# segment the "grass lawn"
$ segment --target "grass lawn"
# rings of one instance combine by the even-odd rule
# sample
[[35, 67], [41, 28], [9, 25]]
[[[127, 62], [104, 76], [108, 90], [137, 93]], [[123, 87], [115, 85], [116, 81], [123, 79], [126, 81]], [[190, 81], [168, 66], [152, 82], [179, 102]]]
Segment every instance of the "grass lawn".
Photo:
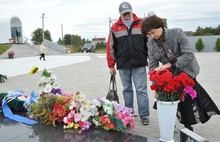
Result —
[[13, 45], [7, 44], [0, 44], [0, 55], [1, 55], [11, 47]]
[[106, 53], [106, 49], [104, 48], [100, 48], [102, 49], [97, 49], [96, 48], [95, 53], [101, 54], [105, 54]]

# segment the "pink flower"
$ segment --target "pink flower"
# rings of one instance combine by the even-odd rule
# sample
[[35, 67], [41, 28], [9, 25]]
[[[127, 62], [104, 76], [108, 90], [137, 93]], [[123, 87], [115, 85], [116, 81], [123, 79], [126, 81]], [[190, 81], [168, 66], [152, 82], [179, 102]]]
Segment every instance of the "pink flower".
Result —
[[123, 119], [123, 116], [121, 112], [117, 112], [116, 115], [117, 118], [122, 119]]
[[77, 113], [75, 114], [74, 115], [74, 122], [79, 122], [80, 118], [79, 120], [79, 114]]
[[34, 119], [34, 115], [32, 114], [28, 116], [30, 117], [28, 118]]
[[197, 94], [195, 90], [192, 90], [194, 89], [190, 86], [185, 86], [184, 91], [183, 89], [184, 93], [185, 93], [190, 95], [192, 99], [196, 98]]
[[68, 121], [67, 117], [65, 117], [64, 116], [63, 121], [66, 125], [68, 122]]
[[194, 89], [190, 94], [191, 98], [193, 99], [197, 97], [197, 93]]
[[72, 119], [74, 117], [75, 111], [71, 110], [68, 115], [68, 119]]

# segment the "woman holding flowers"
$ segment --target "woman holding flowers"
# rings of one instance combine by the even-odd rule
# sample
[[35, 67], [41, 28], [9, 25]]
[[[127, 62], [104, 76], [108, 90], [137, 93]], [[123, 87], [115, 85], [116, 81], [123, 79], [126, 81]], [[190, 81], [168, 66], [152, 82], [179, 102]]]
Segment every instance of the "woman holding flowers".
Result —
[[[201, 85], [197, 82], [196, 77], [199, 74], [200, 68], [196, 58], [193, 52], [191, 51], [188, 39], [187, 38], [182, 29], [178, 28], [172, 29], [166, 29], [165, 26], [164, 20], [152, 13], [142, 21], [141, 29], [141, 33], [148, 36], [148, 40], [147, 47], [148, 45], [149, 63], [149, 71], [160, 71], [170, 69], [175, 76], [179, 75], [184, 72], [191, 78], [193, 79], [195, 84], [193, 88], [196, 90], [197, 96], [196, 98], [192, 98], [187, 96], [184, 100], [179, 103], [177, 116], [180, 122], [180, 123], [184, 124], [187, 129], [193, 130], [191, 125], [199, 123], [199, 122], [204, 123], [208, 121], [212, 115], [220, 114], [219, 110], [215, 104]], [[161, 67], [159, 63], [162, 63]]]

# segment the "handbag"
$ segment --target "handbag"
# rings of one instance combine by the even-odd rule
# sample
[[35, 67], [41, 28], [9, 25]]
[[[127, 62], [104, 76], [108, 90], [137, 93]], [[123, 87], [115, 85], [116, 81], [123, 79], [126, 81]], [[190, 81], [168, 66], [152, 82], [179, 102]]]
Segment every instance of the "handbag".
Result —
[[110, 80], [108, 92], [106, 98], [107, 100], [112, 101], [117, 101], [115, 102], [119, 103], [119, 98], [117, 92], [117, 87], [116, 82], [115, 75], [111, 75]]

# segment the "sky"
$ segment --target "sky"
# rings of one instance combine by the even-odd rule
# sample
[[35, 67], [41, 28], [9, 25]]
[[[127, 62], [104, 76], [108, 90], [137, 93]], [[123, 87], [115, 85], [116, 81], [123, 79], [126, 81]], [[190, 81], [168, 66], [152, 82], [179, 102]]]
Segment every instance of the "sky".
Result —
[[[45, 13], [44, 18], [44, 29], [51, 31], [52, 40], [56, 42], [66, 34], [78, 35], [85, 39], [92, 40], [92, 38], [106, 38], [108, 37], [110, 21], [114, 22], [120, 17], [118, 9], [120, 4], [123, 0], [0, 0], [0, 19], [9, 19], [14, 16], [16, 16], [21, 20], [23, 29], [23, 37], [27, 37], [30, 42], [32, 32], [38, 28], [42, 28], [42, 14]], [[196, 31], [197, 27], [199, 26], [203, 28], [208, 27], [216, 28], [220, 23], [220, 0], [126, 0], [132, 5], [133, 11], [138, 17], [143, 17], [152, 11], [160, 17], [167, 19], [168, 28], [174, 28], [178, 27], [183, 29], [185, 31]]]

